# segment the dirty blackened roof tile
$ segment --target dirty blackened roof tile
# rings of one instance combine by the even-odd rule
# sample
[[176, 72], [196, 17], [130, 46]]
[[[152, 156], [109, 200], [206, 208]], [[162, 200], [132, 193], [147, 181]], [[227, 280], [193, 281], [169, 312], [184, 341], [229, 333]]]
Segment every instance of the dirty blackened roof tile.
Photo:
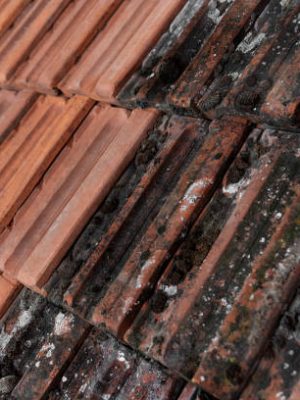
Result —
[[[164, 116], [157, 119], [154, 127], [148, 133], [141, 143], [132, 161], [128, 166], [88, 224], [65, 258], [44, 288], [53, 301], [61, 302], [65, 298], [66, 303], [70, 304], [77, 299], [76, 292], [80, 293], [86, 279], [92, 278], [97, 273], [95, 268], [101, 258], [103, 263], [102, 272], [99, 277], [99, 283], [91, 282], [89, 300], [93, 301], [93, 296], [97, 295], [97, 286], [108, 279], [111, 271], [128, 251], [132, 250], [131, 244], [140, 240], [139, 232], [148, 226], [166, 200], [176, 184], [182, 172], [196, 153], [204, 138], [207, 125], [205, 122], [194, 122], [193, 120]], [[81, 304], [86, 313], [89, 306], [88, 299], [85, 304], [82, 298]]]
[[120, 0], [107, 0], [103, 1], [93, 0], [88, 1], [84, 0], [71, 1], [61, 15], [55, 21], [51, 30], [47, 31], [40, 41], [37, 46], [27, 59], [21, 63], [11, 80], [11, 85], [15, 87], [31, 87], [36, 90], [48, 93], [55, 93], [56, 87], [58, 83], [79, 58], [82, 53], [88, 46], [91, 41], [104, 26], [111, 15], [122, 1]]
[[[43, 174], [72, 134], [73, 130], [77, 127], [93, 103], [88, 98], [76, 97], [66, 101], [62, 98], [40, 96], [22, 119], [17, 128], [8, 134], [5, 140], [1, 143], [0, 152], [0, 187], [1, 191], [0, 206], [0, 233], [9, 224], [19, 207], [31, 192]], [[7, 112], [8, 118], [3, 124], [12, 124], [23, 111], [20, 107], [27, 108], [32, 97], [26, 93], [17, 95], [6, 91], [2, 92], [4, 108], [6, 101], [10, 104], [4, 111], [4, 118]]]
[[[29, 57], [29, 53], [34, 49], [38, 42], [51, 27], [54, 22], [70, 1], [71, 0], [34, 0], [36, 1], [25, 2], [28, 6], [18, 9], [19, 13], [10, 26], [4, 31], [0, 37], [0, 85], [6, 85], [20, 63]], [[10, 9], [12, 6], [6, 8]]]
[[298, 285], [300, 272], [299, 257], [299, 182], [300, 160], [297, 151], [299, 144], [299, 135], [292, 135], [283, 140], [275, 133], [255, 129], [224, 179], [222, 184], [167, 267], [154, 290], [141, 300], [143, 304], [139, 313], [125, 334], [125, 339], [129, 344], [190, 378], [208, 392], [222, 399], [234, 399], [247, 381], [286, 304]]
[[[123, 170], [133, 157], [137, 148], [156, 118], [156, 112], [150, 110], [146, 111], [136, 110], [131, 112], [107, 106], [96, 105], [91, 111], [42, 179], [40, 183], [20, 209], [13, 221], [12, 226], [4, 231], [0, 239], [0, 269], [13, 278], [38, 291], [62, 258], [68, 248], [114, 184]], [[72, 109], [65, 114], [64, 118], [71, 118]]]
[[89, 331], [88, 324], [72, 315], [48, 303], [43, 298], [24, 288], [1, 320], [0, 343], [0, 390], [4, 380], [10, 377], [15, 377], [10, 392], [13, 388], [13, 398], [23, 400], [41, 399], [56, 378], [64, 369], [79, 347]]
[[241, 396], [241, 400], [262, 400], [275, 399], [296, 400], [300, 398], [300, 373], [299, 369], [300, 357], [300, 325], [299, 321], [300, 311], [300, 290], [290, 306], [281, 319], [280, 324], [271, 340], [267, 349], [256, 371], [252, 377], [247, 387]]
[[12, 129], [14, 129], [22, 117], [28, 110], [38, 95], [33, 92], [25, 91], [17, 92], [5, 90], [0, 90], [0, 145]]
[[[212, 132], [208, 133], [208, 123], [199, 121], [172, 116], [169, 120], [165, 118], [149, 137], [136, 156], [135, 161], [138, 168], [128, 173], [134, 175], [122, 178], [117, 192], [113, 192], [96, 215], [60, 266], [57, 272], [44, 288], [55, 301], [63, 300], [66, 305], [95, 324], [105, 325], [107, 329], [117, 335], [122, 333], [137, 312], [144, 298], [157, 280], [167, 261], [185, 236], [188, 229], [209, 200], [214, 189], [231, 159], [238, 150], [241, 142], [247, 131], [247, 125], [243, 121], [233, 122], [223, 121], [210, 127]], [[136, 179], [142, 159], [147, 157], [148, 145], [153, 146], [155, 131], [158, 138], [164, 133], [165, 141], [159, 144], [158, 152], [144, 171], [144, 177]], [[105, 217], [106, 209], [117, 195], [120, 200], [119, 207], [110, 219], [109, 226]], [[127, 192], [126, 180], [131, 182], [135, 185]], [[95, 226], [96, 222], [103, 224], [99, 230]]]
[[[178, 16], [172, 24], [172, 30], [164, 34], [161, 39], [146, 58], [141, 68], [129, 81], [122, 90], [119, 96], [120, 101], [132, 106], [139, 104], [143, 105], [154, 104], [164, 109], [177, 109], [192, 115], [200, 114], [210, 118], [231, 114], [245, 116], [256, 122], [260, 121], [287, 129], [299, 129], [299, 83], [297, 77], [297, 67], [299, 56], [299, 0], [290, 0], [283, 2], [279, 0], [261, 1], [252, 1], [236, 0], [232, 2], [200, 2], [191, 0]], [[178, 33], [178, 39], [174, 40], [174, 31]], [[192, 8], [193, 4], [198, 4], [198, 8]]]
[[116, 94], [127, 78], [140, 64], [143, 58], [156, 42], [180, 9], [185, 4], [186, 0], [172, 0], [156, 1], [132, 0], [123, 2], [104, 28], [97, 36], [78, 62], [58, 87], [67, 94], [81, 93], [97, 100], [113, 101]]
[[48, 302], [43, 298], [24, 288], [1, 321], [0, 341], [0, 399], [5, 385], [6, 391], [11, 393], [13, 399], [27, 400], [46, 398], [50, 400], [59, 399], [64, 400], [79, 398], [102, 400], [109, 397], [120, 400], [126, 399], [137, 400], [142, 398], [146, 400], [176, 400], [186, 384], [182, 379], [171, 374], [154, 362], [147, 361], [140, 355], [120, 343], [115, 339], [94, 328], [92, 329], [88, 324], [72, 314]]
[[18, 293], [22, 286], [17, 283], [18, 282], [13, 282], [7, 279], [1, 274], [0, 275], [0, 319], [2, 316], [6, 311], [15, 297]]
[[51, 400], [82, 398], [99, 400], [112, 398], [116, 400], [136, 400], [140, 399], [149, 400], [176, 400], [185, 383], [183, 380], [167, 374], [166, 371], [157, 364], [144, 359], [139, 355], [123, 345], [113, 338], [108, 336], [94, 328], [84, 343], [69, 367], [65, 372], [57, 388], [50, 392], [48, 399]]

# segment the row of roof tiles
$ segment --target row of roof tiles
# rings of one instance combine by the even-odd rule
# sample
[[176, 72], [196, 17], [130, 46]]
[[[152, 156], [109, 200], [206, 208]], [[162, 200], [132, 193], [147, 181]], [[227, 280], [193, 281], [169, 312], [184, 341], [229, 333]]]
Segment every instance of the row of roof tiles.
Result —
[[0, 237], [0, 261], [1, 279], [12, 282], [15, 286], [2, 296], [3, 311], [19, 289], [17, 280], [93, 324], [100, 327], [195, 383], [222, 400], [234, 398], [242, 391], [262, 354], [285, 307], [297, 289], [300, 271], [299, 236], [299, 134], [251, 127], [246, 120], [238, 117], [221, 119], [210, 124], [206, 121], [187, 117], [160, 115], [154, 110], [128, 111], [111, 106], [95, 105], [89, 100], [77, 96], [69, 100], [40, 95], [22, 118], [18, 127], [9, 131], [1, 146], [3, 152], [5, 188], [12, 188], [0, 201], [1, 216], [5, 214], [10, 203], [10, 214], [2, 224], [3, 231]]
[[300, 7], [298, 0], [223, 0], [167, 0], [163, 1], [121, 0], [90, 1], [80, 0], [49, 1], [41, 0], [34, 1], [18, 0], [12, 6], [6, 1], [0, 24], [0, 83], [3, 87], [29, 89], [54, 94], [58, 89], [66, 95], [81, 94], [97, 100], [102, 100], [129, 106], [149, 105], [194, 115], [204, 115], [210, 118], [228, 114], [244, 116], [255, 122], [262, 122], [286, 129], [299, 130], [299, 82], [296, 69], [299, 63]]
[[[93, 328], [86, 322], [67, 311], [50, 303], [27, 289], [23, 289], [17, 297], [1, 320], [0, 333], [0, 400], [14, 399], [27, 400], [37, 399], [60, 400], [80, 399], [101, 400], [106, 399], [125, 400], [215, 400], [212, 396], [176, 375], [171, 373], [157, 363], [145, 358], [97, 328]], [[298, 367], [300, 354], [299, 340], [300, 330], [299, 322], [300, 308], [300, 297], [298, 293], [282, 317], [280, 323], [268, 345], [264, 355], [251, 379], [242, 394], [240, 400], [265, 400], [272, 399], [297, 400], [299, 396], [299, 371]]]

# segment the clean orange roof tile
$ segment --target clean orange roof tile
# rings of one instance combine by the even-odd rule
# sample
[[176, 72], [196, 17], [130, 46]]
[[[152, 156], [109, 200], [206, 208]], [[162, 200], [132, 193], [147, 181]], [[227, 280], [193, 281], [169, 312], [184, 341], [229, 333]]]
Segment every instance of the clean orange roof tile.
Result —
[[0, 33], [1, 33], [14, 22], [18, 14], [22, 11], [24, 7], [32, 1], [30, 0], [16, 0], [12, 1], [8, 0], [1, 0], [0, 3], [1, 14], [0, 15]]
[[14, 298], [17, 294], [20, 289], [20, 285], [11, 281], [7, 279], [1, 274], [0, 275], [0, 318], [1, 318], [3, 314], [4, 314]]
[[[1, 145], [0, 150], [0, 232], [8, 225], [19, 207], [30, 193], [55, 157], [70, 137], [77, 126], [87, 112], [92, 103], [88, 98], [77, 97], [67, 100], [62, 98], [48, 97], [41, 96], [23, 118], [21, 123], [15, 131], [11, 132]], [[20, 97], [21, 106], [24, 100]], [[18, 103], [14, 106], [18, 109]]]
[[22, 117], [28, 110], [38, 95], [36, 93], [27, 91], [16, 92], [7, 90], [0, 90], [0, 145], [10, 131], [15, 128], [19, 121]]
[[13, 22], [15, 22], [0, 36], [0, 85], [6, 84], [16, 69], [19, 63], [28, 57], [30, 51], [33, 50], [39, 40], [51, 26], [57, 17], [63, 10], [69, 2], [69, 0], [37, 0], [28, 2], [28, 4]]
[[187, 0], [166, 0], [162, 1], [152, 0], [131, 0], [123, 2], [103, 30], [98, 35], [76, 65], [58, 87], [67, 94], [81, 93], [98, 100], [112, 101], [125, 80], [142, 61], [144, 56], [151, 48]]
[[91, 41], [103, 27], [111, 15], [122, 0], [77, 0], [71, 2], [57, 19], [50, 30], [44, 35], [34, 50], [19, 67], [11, 80], [11, 84], [15, 87], [29, 87], [42, 92], [51, 93], [55, 92], [58, 83], [75, 63]]
[[[17, 214], [11, 227], [4, 232], [0, 240], [0, 269], [10, 276], [29, 286], [38, 290], [54, 269], [85, 224], [101, 202], [133, 156], [139, 144], [156, 117], [156, 112], [136, 110], [132, 112], [107, 106], [97, 105], [90, 113], [75, 135], [66, 146], [43, 178], [40, 184]], [[70, 117], [72, 109], [65, 115]]]

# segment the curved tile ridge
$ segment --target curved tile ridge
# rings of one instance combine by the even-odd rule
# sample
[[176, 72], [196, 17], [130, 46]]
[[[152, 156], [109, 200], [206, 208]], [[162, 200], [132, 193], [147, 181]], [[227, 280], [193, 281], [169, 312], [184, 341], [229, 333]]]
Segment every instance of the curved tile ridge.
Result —
[[[97, 208], [134, 155], [137, 148], [156, 118], [158, 113], [150, 110], [146, 111], [136, 110], [132, 112], [107, 106], [96, 105], [92, 110], [57, 158], [15, 217], [12, 226], [5, 230], [0, 239], [0, 269], [13, 278], [36, 290], [41, 290], [41, 286], [54, 270], [68, 248]], [[64, 118], [71, 114], [66, 112]]]
[[12, 130], [16, 127], [18, 123], [33, 103], [37, 96], [37, 94], [33, 92], [29, 91], [22, 91], [18, 92], [6, 90], [0, 90], [0, 145]]
[[152, 0], [131, 0], [122, 3], [105, 27], [97, 36], [76, 65], [58, 86], [66, 95], [77, 93], [84, 94], [94, 99], [113, 102], [116, 94], [127, 78], [139, 65], [146, 54], [156, 42], [180, 9], [185, 4], [186, 0], [166, 0], [162, 1]]
[[[77, 96], [68, 100], [56, 97], [40, 96], [32, 106], [16, 129], [9, 134], [1, 144], [0, 149], [0, 234], [7, 227], [18, 209], [31, 192], [49, 166], [86, 114], [92, 103], [89, 99]], [[32, 99], [25, 93], [6, 98], [6, 101], [17, 100], [16, 104], [11, 104], [10, 108], [14, 110], [9, 116], [12, 120], [17, 118], [20, 106], [26, 108]], [[5, 97], [6, 90], [3, 94]]]

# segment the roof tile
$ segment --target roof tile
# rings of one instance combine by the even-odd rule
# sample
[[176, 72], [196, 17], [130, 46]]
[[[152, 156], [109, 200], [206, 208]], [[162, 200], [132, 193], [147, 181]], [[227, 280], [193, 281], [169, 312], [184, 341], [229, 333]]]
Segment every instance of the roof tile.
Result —
[[[156, 113], [152, 111], [142, 111], [138, 110], [131, 112], [107, 106], [98, 105], [94, 107], [76, 133], [71, 139], [47, 172], [40, 183], [17, 214], [10, 229], [6, 229], [3, 233], [0, 242], [1, 253], [0, 260], [0, 269], [13, 278], [39, 291], [42, 285], [55, 268], [69, 247], [96, 209], [99, 203], [103, 200], [118, 177], [134, 155], [135, 151], [156, 117]], [[64, 116], [70, 118], [72, 109]]]
[[[60, 98], [41, 96], [22, 119], [22, 123], [14, 131], [9, 134], [0, 146], [0, 169], [1, 173], [0, 180], [1, 193], [0, 206], [0, 233], [10, 223], [15, 213], [30, 193], [60, 150], [70, 137], [93, 103], [88, 98], [77, 97], [67, 100]], [[15, 96], [11, 94], [8, 100], [17, 99], [17, 103], [8, 110], [11, 121], [16, 118], [20, 106], [26, 108], [31, 97], [28, 100], [28, 94]]]
[[58, 16], [71, 0], [38, 0], [34, 1], [30, 1], [14, 21], [14, 23], [0, 36], [0, 85], [6, 85], [18, 66], [18, 64], [28, 57], [30, 51], [33, 50], [37, 43], [52, 25]]
[[23, 289], [5, 315], [2, 320], [2, 328], [0, 332], [0, 355], [1, 377], [14, 376], [16, 385], [13, 390], [13, 398], [25, 400], [41, 399], [62, 369], [67, 365], [69, 359], [73, 357], [76, 350], [88, 332], [88, 325], [71, 314], [49, 304], [37, 295], [27, 290]]
[[284, 314], [278, 327], [257, 369], [241, 397], [241, 400], [263, 400], [274, 399], [297, 400], [300, 395], [299, 363], [300, 355], [300, 327], [299, 323], [300, 307], [300, 291], [297, 295], [288, 309]]
[[[120, 200], [119, 206], [110, 217], [110, 225], [105, 225], [105, 202], [99, 209], [81, 237], [72, 249], [53, 277], [44, 288], [55, 301], [64, 302], [82, 316], [96, 324], [105, 324], [108, 329], [116, 334], [122, 332], [139, 309], [142, 299], [157, 280], [166, 262], [174, 252], [178, 243], [182, 241], [188, 229], [209, 199], [218, 181], [246, 133], [246, 124], [225, 121], [210, 127], [213, 133], [209, 134], [207, 123], [173, 116], [169, 121], [162, 121], [149, 136], [149, 141], [153, 143], [153, 136], [157, 130], [160, 136], [160, 129], [167, 136], [157, 154], [144, 171], [144, 175], [139, 183], [134, 177], [139, 169], [135, 168], [131, 182], [135, 182], [130, 194], [118, 185], [117, 195]], [[141, 151], [148, 146], [146, 141], [134, 160], [140, 162]], [[148, 259], [155, 254], [155, 260], [151, 264]], [[95, 226], [97, 222], [104, 227], [97, 230]], [[143, 263], [149, 267], [142, 269]], [[218, 150], [223, 147], [222, 155]], [[111, 201], [109, 196], [106, 201]], [[112, 193], [112, 199], [116, 193]]]
[[1, 321], [2, 327], [0, 333], [0, 381], [8, 377], [15, 377], [10, 388], [12, 399], [37, 399], [46, 398], [50, 400], [83, 398], [87, 399], [102, 400], [112, 396], [117, 400], [127, 399], [136, 400], [143, 398], [145, 400], [176, 400], [186, 383], [182, 379], [171, 374], [154, 362], [147, 361], [138, 354], [111, 337], [96, 329], [91, 329], [88, 324], [70, 313], [49, 303], [43, 298], [27, 289], [23, 289]]
[[[299, 5], [298, 0], [244, 1], [236, 0], [232, 2], [199, 2], [191, 0], [173, 22], [170, 31], [165, 33], [145, 59], [139, 71], [135, 73], [122, 90], [118, 97], [120, 101], [130, 106], [141, 105], [155, 105], [163, 109], [175, 110], [196, 116], [200, 114], [213, 119], [224, 115], [237, 115], [246, 117], [255, 122], [262, 122], [286, 129], [299, 130], [298, 112], [299, 102], [298, 96], [297, 63], [299, 56], [299, 31], [298, 27]], [[174, 40], [174, 30], [178, 39]], [[192, 8], [196, 3], [199, 8]]]
[[113, 101], [115, 96], [120, 88], [131, 73], [141, 62], [145, 55], [155, 43], [179, 10], [184, 4], [186, 0], [165, 0], [161, 2], [150, 0], [146, 2], [142, 0], [132, 0], [123, 2], [103, 30], [98, 35], [74, 68], [70, 72], [58, 87], [67, 95], [78, 93], [87, 95], [97, 100]]
[[1, 273], [0, 276], [0, 319], [6, 311], [17, 294], [21, 287], [18, 283], [10, 281], [4, 277]]
[[64, 11], [57, 19], [53, 25], [52, 29], [47, 32], [40, 41], [38, 45], [26, 60], [20, 64], [18, 69], [15, 73], [11, 80], [11, 85], [18, 88], [31, 88], [46, 93], [55, 93], [57, 84], [65, 75], [78, 59], [88, 45], [105, 24], [114, 11], [121, 2], [121, 0], [107, 0], [103, 1], [91, 0], [88, 2], [84, 0], [77, 0], [69, 3], [68, 7]]
[[107, 398], [135, 400], [141, 399], [148, 400], [175, 400], [184, 385], [183, 381], [177, 377], [167, 375], [166, 371], [155, 363], [147, 361], [131, 350], [118, 342], [113, 338], [109, 337], [95, 329], [93, 329], [62, 378], [57, 389], [52, 392], [49, 397], [51, 400], [80, 398], [100, 400]]
[[27, 111], [30, 107], [36, 98], [37, 94], [27, 91], [16, 92], [12, 91], [4, 90], [0, 90], [0, 109], [1, 113], [0, 118], [0, 145], [12, 129], [14, 129], [22, 117]]
[[[277, 322], [289, 297], [294, 293], [299, 280], [299, 245], [297, 237], [298, 228], [299, 176], [299, 159], [297, 154], [298, 136], [290, 136], [285, 144], [273, 133], [255, 130], [226, 176], [222, 186], [217, 192], [166, 269], [153, 293], [145, 300], [140, 312], [125, 335], [125, 340], [133, 346], [155, 358], [173, 370], [183, 373], [210, 393], [222, 399], [234, 398], [246, 382]], [[254, 164], [249, 170], [249, 161]]]

